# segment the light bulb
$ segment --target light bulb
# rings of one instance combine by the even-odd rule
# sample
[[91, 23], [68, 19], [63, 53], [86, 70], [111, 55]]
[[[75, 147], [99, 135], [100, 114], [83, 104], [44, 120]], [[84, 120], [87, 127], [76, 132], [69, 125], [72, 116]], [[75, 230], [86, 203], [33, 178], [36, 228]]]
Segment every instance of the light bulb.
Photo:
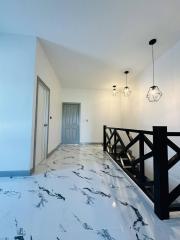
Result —
[[129, 87], [127, 86], [125, 86], [123, 92], [125, 97], [128, 97], [131, 93], [131, 91]]
[[116, 89], [113, 89], [112, 93], [114, 97], [115, 95], [116, 97]]
[[117, 92], [116, 85], [113, 85], [112, 95], [115, 96], [116, 96]]

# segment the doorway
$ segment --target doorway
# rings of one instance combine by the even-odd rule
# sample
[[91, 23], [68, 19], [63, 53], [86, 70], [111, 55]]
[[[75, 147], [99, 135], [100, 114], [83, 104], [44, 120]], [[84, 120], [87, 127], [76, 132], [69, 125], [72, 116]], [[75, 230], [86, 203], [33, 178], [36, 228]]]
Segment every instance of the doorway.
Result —
[[80, 104], [78, 103], [63, 103], [62, 112], [62, 143], [65, 144], [79, 144], [80, 142]]
[[50, 90], [42, 80], [38, 77], [37, 78], [37, 82], [36, 101], [36, 106], [35, 125], [35, 134], [34, 151], [34, 155], [33, 170], [37, 164], [38, 165], [41, 161], [46, 159], [48, 154], [48, 143], [49, 123], [49, 114], [50, 94]]

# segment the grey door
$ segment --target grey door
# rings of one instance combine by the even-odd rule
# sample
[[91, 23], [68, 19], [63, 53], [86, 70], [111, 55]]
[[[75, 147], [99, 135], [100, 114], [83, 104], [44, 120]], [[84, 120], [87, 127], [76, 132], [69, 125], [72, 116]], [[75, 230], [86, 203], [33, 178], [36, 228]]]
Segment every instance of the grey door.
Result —
[[62, 120], [62, 143], [65, 144], [79, 144], [80, 140], [80, 123], [79, 125], [80, 119], [80, 104], [72, 103], [63, 103]]

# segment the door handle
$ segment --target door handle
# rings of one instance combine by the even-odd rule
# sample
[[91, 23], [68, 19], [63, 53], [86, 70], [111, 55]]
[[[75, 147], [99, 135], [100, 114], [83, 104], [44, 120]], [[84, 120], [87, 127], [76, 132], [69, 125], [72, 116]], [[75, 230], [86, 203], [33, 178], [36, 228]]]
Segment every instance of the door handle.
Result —
[[44, 127], [47, 127], [48, 125], [49, 124], [44, 124]]

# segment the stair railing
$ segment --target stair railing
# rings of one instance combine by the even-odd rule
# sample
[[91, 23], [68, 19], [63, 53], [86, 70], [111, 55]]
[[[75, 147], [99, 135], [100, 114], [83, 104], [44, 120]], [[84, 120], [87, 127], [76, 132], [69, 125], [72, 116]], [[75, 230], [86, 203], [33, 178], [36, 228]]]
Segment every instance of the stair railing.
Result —
[[[169, 190], [169, 176], [168, 171], [180, 161], [180, 148], [168, 137], [180, 137], [180, 132], [167, 132], [167, 126], [154, 126], [153, 131], [149, 131], [132, 129], [116, 128], [104, 126], [103, 129], [103, 150], [107, 152], [126, 173], [144, 192], [154, 203], [154, 211], [160, 219], [169, 219], [169, 213], [173, 211], [180, 211], [180, 204], [173, 203], [180, 195], [180, 184], [174, 188], [170, 193]], [[131, 148], [136, 144], [138, 144], [138, 157], [134, 159], [129, 159], [130, 164], [130, 168], [125, 168], [122, 164], [120, 160], [123, 156], [129, 157]], [[145, 175], [145, 161], [151, 158], [153, 159], [153, 180], [148, 179]], [[168, 146], [176, 152], [169, 160], [168, 158]], [[126, 135], [129, 142], [125, 142], [125, 141], [122, 135], [122, 131]], [[149, 152], [145, 153], [145, 147], [149, 149]], [[148, 139], [151, 135], [152, 140]], [[133, 134], [137, 135], [134, 137], [131, 135]]]

